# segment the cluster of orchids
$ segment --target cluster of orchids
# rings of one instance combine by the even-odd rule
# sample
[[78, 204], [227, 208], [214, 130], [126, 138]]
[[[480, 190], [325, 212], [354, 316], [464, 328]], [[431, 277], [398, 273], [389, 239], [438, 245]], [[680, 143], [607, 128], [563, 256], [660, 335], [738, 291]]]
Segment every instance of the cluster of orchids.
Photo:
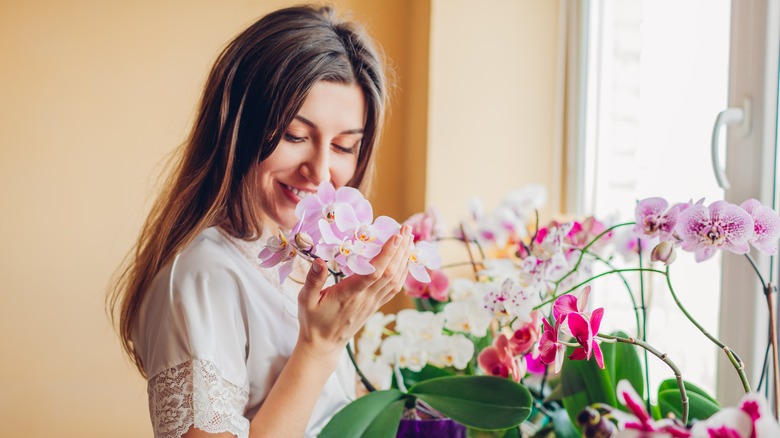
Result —
[[[443, 235], [444, 226], [434, 209], [416, 214], [403, 223], [410, 226], [417, 244], [427, 241], [434, 245], [449, 239], [461, 241], [470, 249], [472, 245], [479, 249], [481, 260], [469, 262], [474, 272], [474, 278], [451, 277], [444, 271], [462, 264], [457, 263], [437, 269], [426, 267], [430, 283], [422, 283], [410, 275], [406, 282], [406, 293], [417, 300], [418, 309], [404, 309], [396, 315], [377, 314], [365, 328], [358, 342], [358, 362], [369, 380], [378, 388], [389, 388], [394, 367], [419, 372], [427, 365], [441, 368], [443, 364], [458, 372], [504, 377], [519, 382], [530, 373], [538, 375], [545, 374], [548, 361], [562, 363], [564, 346], [548, 333], [543, 336], [540, 322], [545, 299], [556, 296], [556, 318], [573, 313], [569, 321], [584, 322], [566, 332], [581, 339], [582, 351], [577, 351], [575, 358], [589, 359], [600, 351], [593, 335], [597, 332], [602, 310], [593, 313], [585, 311], [589, 289], [581, 290], [581, 284], [593, 275], [592, 266], [613, 236], [603, 223], [591, 216], [581, 221], [560, 222], [554, 220], [542, 228], [537, 225], [535, 215], [527, 213], [544, 205], [546, 196], [543, 187], [533, 186], [521, 191], [510, 193], [495, 210], [487, 214], [477, 200], [471, 202], [469, 220], [461, 224], [449, 237]], [[578, 290], [579, 299], [570, 294]], [[556, 328], [563, 323], [562, 317], [556, 324]], [[395, 321], [395, 330], [388, 329]]]
[[[370, 262], [381, 250], [386, 241], [401, 230], [397, 221], [387, 216], [374, 217], [372, 205], [357, 189], [345, 186], [336, 190], [328, 180], [320, 184], [316, 193], [303, 197], [296, 207], [296, 215], [299, 220], [288, 234], [280, 230], [277, 235], [269, 237], [259, 255], [260, 266], [267, 268], [279, 265], [279, 280], [283, 283], [292, 270], [296, 255], [308, 259], [321, 258], [327, 262], [330, 271], [337, 280], [354, 274], [365, 275], [373, 273], [375, 269]], [[409, 259], [409, 274], [421, 283], [431, 282], [427, 269], [436, 269], [441, 263], [441, 257], [430, 242], [421, 241], [415, 244]]]
[[[565, 361], [594, 361], [598, 368], [606, 368], [601, 343], [625, 343], [643, 349], [667, 364], [673, 372], [681, 408], [676, 419], [654, 421], [647, 411], [651, 401], [638, 397], [627, 381], [614, 388], [614, 393], [627, 407], [631, 414], [616, 412], [609, 423], [620, 429], [659, 431], [676, 436], [704, 436], [701, 431], [739, 431], [727, 436], [757, 436], [743, 431], [778, 427], [775, 418], [762, 407], [761, 419], [748, 407], [764, 399], [750, 391], [740, 358], [689, 316], [675, 295], [675, 300], [685, 315], [729, 356], [748, 393], [740, 408], [723, 408], [709, 419], [700, 418], [693, 430], [689, 421], [687, 384], [671, 358], [653, 348], [645, 338], [646, 329], [639, 324], [646, 319], [644, 306], [634, 305], [637, 316], [636, 336], [599, 333], [606, 309], [589, 307], [590, 283], [601, 276], [626, 272], [653, 272], [665, 275], [673, 295], [668, 266], [675, 260], [677, 248], [694, 254], [696, 262], [708, 261], [719, 249], [749, 256], [751, 246], [764, 254], [775, 254], [780, 233], [780, 215], [753, 198], [738, 206], [720, 200], [706, 206], [703, 201], [673, 204], [657, 197], [639, 200], [635, 209], [635, 222], [608, 224], [590, 216], [581, 220], [553, 221], [541, 227], [534, 212], [544, 204], [544, 189], [536, 186], [508, 195], [494, 211], [486, 214], [478, 201], [470, 205], [470, 218], [445, 238], [444, 227], [435, 211], [419, 212], [404, 223], [411, 226], [417, 244], [428, 241], [434, 246], [447, 239], [460, 240], [468, 251], [474, 277], [450, 276], [446, 270], [462, 264], [424, 267], [431, 281], [423, 283], [411, 275], [406, 281], [406, 292], [415, 299], [417, 309], [406, 309], [395, 315], [375, 314], [358, 341], [359, 364], [377, 389], [403, 385], [403, 375], [391, 371], [400, 369], [431, 376], [430, 367], [454, 373], [497, 376], [526, 384], [541, 380], [537, 394], [540, 403], [544, 398], [545, 381], [560, 379]], [[618, 254], [627, 262], [640, 258], [639, 269], [618, 269], [614, 264]], [[644, 266], [641, 261], [649, 252], [651, 261], [666, 264], [666, 271]], [[751, 422], [744, 422], [746, 412]], [[472, 255], [476, 246], [479, 256]]]
[[[720, 250], [749, 256], [751, 246], [762, 253], [775, 255], [780, 234], [780, 215], [752, 198], [738, 206], [723, 201], [670, 203], [658, 196], [637, 201], [634, 222], [611, 224], [591, 216], [578, 220], [552, 221], [540, 227], [537, 210], [544, 205], [546, 194], [540, 185], [509, 194], [495, 209], [487, 213], [478, 200], [470, 204], [468, 218], [449, 234], [435, 209], [416, 214], [403, 223], [411, 227], [414, 244], [404, 291], [415, 300], [416, 307], [387, 315], [379, 312], [370, 318], [356, 342], [358, 353], [354, 362], [368, 390], [400, 390], [429, 378], [459, 375], [503, 377], [531, 389], [541, 413], [565, 408], [571, 423], [587, 436], [610, 436], [630, 429], [680, 436], [773, 436], [780, 427], [766, 408], [766, 402], [750, 390], [741, 360], [729, 347], [707, 332], [687, 312], [675, 294], [668, 271], [678, 249], [694, 253], [695, 261], [704, 262]], [[634, 303], [637, 323], [634, 337], [622, 332], [607, 334], [599, 332], [605, 308], [592, 308], [590, 296], [601, 292], [590, 284], [602, 276], [632, 272], [663, 274], [677, 305], [691, 322], [729, 357], [748, 394], [737, 409], [717, 406], [705, 419], [701, 409], [694, 409], [698, 417], [689, 420], [689, 404], [710, 396], [702, 392], [689, 399], [690, 387], [671, 358], [653, 348], [646, 338], [646, 309]], [[324, 259], [336, 280], [355, 274], [366, 275], [374, 271], [371, 261], [390, 237], [399, 232], [401, 224], [386, 216], [374, 217], [371, 205], [358, 190], [347, 187], [336, 189], [328, 182], [319, 185], [317, 193], [302, 198], [295, 211], [299, 221], [290, 232], [269, 237], [259, 257], [261, 267], [279, 266], [280, 282], [290, 274], [295, 257]], [[638, 381], [621, 381], [613, 374], [611, 398], [626, 405], [623, 411], [588, 398], [581, 394], [551, 402], [549, 397], [567, 376], [567, 364], [586, 363], [603, 370], [618, 344], [628, 344], [636, 359]], [[650, 414], [649, 389], [644, 400], [631, 388], [647, 381], [648, 352], [667, 364], [674, 375], [671, 383], [677, 393], [677, 419], [664, 419]], [[442, 242], [453, 241], [466, 250], [468, 261], [442, 265]], [[639, 258], [639, 269], [616, 268], [618, 254], [627, 262]], [[644, 366], [640, 365], [638, 347], [645, 351]], [[665, 271], [652, 266], [652, 262], [666, 264]], [[650, 252], [650, 267], [641, 261]], [[764, 284], [768, 298], [774, 288]], [[635, 295], [623, 279], [633, 302]]]

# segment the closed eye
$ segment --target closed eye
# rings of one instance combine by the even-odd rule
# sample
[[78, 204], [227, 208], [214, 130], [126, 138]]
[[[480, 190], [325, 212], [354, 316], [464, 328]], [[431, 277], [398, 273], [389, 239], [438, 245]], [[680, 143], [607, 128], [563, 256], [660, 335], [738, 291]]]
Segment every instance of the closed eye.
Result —
[[332, 144], [332, 145], [337, 152], [348, 154], [354, 154], [357, 150], [357, 146], [349, 147], [343, 147], [336, 144]]
[[284, 140], [293, 143], [299, 143], [304, 142], [306, 138], [305, 137], [301, 137], [295, 136], [289, 133], [285, 133], [284, 136]]

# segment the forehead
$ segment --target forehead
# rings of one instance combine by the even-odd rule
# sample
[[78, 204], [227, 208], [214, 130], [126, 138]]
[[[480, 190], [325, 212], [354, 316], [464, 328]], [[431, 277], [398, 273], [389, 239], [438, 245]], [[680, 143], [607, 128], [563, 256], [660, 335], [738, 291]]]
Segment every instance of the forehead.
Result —
[[366, 105], [364, 93], [357, 84], [346, 84], [324, 81], [318, 81], [312, 88], [303, 103], [297, 115], [302, 117], [309, 121], [319, 129], [324, 131], [338, 133], [363, 129], [366, 121]]

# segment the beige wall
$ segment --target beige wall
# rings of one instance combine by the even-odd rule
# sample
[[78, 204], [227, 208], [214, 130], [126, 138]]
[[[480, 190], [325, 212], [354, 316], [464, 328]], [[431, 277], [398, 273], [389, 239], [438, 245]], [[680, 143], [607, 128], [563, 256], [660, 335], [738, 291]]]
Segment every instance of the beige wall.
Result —
[[[27, 2], [0, 1], [0, 201], [3, 208], [0, 236], [4, 249], [0, 262], [0, 436], [150, 436], [144, 381], [126, 361], [104, 312], [104, 292], [110, 276], [132, 244], [155, 192], [154, 184], [166, 155], [184, 138], [207, 70], [225, 41], [261, 14], [291, 1], [141, 1], [129, 2], [40, 0]], [[553, 2], [502, 2], [499, 15], [461, 1], [434, 1], [430, 11], [428, 1], [375, 1], [345, 0], [331, 2], [355, 11], [385, 47], [399, 74], [399, 91], [383, 147], [375, 203], [378, 212], [402, 219], [427, 204], [443, 204], [451, 213], [461, 206], [460, 195], [477, 189], [466, 181], [512, 187], [531, 181], [546, 182], [548, 157], [530, 158], [530, 147], [546, 148], [549, 143], [549, 93], [547, 40], [554, 31]], [[524, 41], [488, 46], [493, 34], [519, 27]], [[488, 155], [481, 146], [494, 146], [520, 160], [516, 167]], [[433, 21], [431, 81], [437, 85], [428, 92], [428, 23]], [[512, 56], [521, 56], [521, 63], [506, 68], [495, 61]], [[473, 80], [485, 77], [490, 86], [478, 93]], [[486, 27], [461, 26], [466, 17]], [[501, 110], [496, 116], [484, 116], [498, 106]], [[465, 163], [482, 163], [466, 169]], [[452, 156], [461, 160], [452, 167]], [[499, 183], [498, 175], [510, 175]]]
[[[555, 177], [560, 175], [560, 163], [554, 159], [558, 21], [558, 2], [531, 0], [493, 0], [481, 2], [466, 0], [433, 0], [431, 10], [429, 118], [426, 199], [428, 204], [437, 206], [451, 226], [466, 218], [468, 199], [479, 196], [487, 208], [493, 208], [507, 192], [532, 183], [544, 184], [548, 189], [559, 187]], [[551, 212], [549, 207], [539, 213], [549, 219]], [[552, 201], [559, 193], [550, 193]]]

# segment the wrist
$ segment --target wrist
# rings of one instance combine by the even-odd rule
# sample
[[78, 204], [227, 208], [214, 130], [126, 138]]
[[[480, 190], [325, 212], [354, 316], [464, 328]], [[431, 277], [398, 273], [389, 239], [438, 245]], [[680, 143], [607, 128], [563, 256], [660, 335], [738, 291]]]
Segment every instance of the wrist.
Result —
[[315, 364], [322, 369], [327, 369], [330, 373], [337, 367], [344, 348], [332, 346], [324, 346], [319, 343], [302, 339], [299, 338], [294, 349], [292, 354], [301, 360], [306, 362]]

